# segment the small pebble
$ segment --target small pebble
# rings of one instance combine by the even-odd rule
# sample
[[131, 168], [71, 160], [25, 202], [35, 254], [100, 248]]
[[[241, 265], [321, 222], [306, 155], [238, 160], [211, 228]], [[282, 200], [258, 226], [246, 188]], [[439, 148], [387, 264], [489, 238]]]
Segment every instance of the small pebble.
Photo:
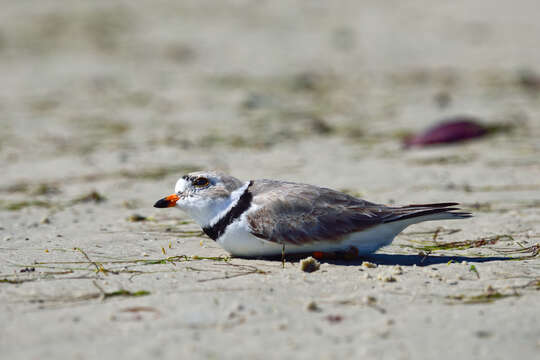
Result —
[[310, 273], [316, 271], [320, 269], [320, 264], [316, 259], [312, 257], [308, 257], [308, 258], [301, 260], [300, 265], [302, 271]]
[[483, 330], [479, 330], [475, 332], [475, 335], [479, 338], [487, 338], [492, 336], [494, 334], [488, 331]]
[[363, 267], [370, 268], [376, 268], [377, 266], [378, 265], [367, 261], [363, 261], [362, 264]]
[[330, 323], [335, 324], [341, 322], [343, 319], [344, 318], [340, 315], [328, 315], [326, 318]]
[[363, 302], [368, 305], [372, 305], [376, 304], [377, 300], [376, 297], [367, 295], [363, 298]]
[[138, 214], [132, 214], [127, 220], [131, 222], [140, 222], [148, 220], [149, 219], [145, 216]]
[[313, 312], [319, 312], [323, 310], [313, 301], [310, 301], [306, 306], [306, 310]]
[[396, 275], [401, 275], [403, 274], [403, 270], [402, 270], [401, 266], [397, 265], [392, 268], [392, 271], [395, 276]]
[[396, 280], [392, 275], [384, 274], [379, 274], [377, 278], [378, 278], [378, 280], [385, 282], [395, 282]]

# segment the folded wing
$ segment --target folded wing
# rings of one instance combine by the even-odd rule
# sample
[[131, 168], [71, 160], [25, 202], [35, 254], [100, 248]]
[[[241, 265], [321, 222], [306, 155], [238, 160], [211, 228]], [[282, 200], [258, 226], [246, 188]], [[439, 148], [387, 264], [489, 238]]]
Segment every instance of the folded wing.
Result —
[[449, 203], [414, 205], [402, 207], [389, 207], [369, 202], [329, 189], [304, 184], [279, 182], [270, 180], [256, 180], [250, 190], [253, 195], [252, 203], [258, 207], [246, 214], [252, 234], [262, 239], [276, 243], [302, 245], [320, 241], [341, 241], [346, 235], [366, 229], [384, 223], [414, 218], [433, 214], [448, 213], [455, 217], [469, 217], [471, 214], [451, 212], [459, 208], [452, 207], [457, 203]]

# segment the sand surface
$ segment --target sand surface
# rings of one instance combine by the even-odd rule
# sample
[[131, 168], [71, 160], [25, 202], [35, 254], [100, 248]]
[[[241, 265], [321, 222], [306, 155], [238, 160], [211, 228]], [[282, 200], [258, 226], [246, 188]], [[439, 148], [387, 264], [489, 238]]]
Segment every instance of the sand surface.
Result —
[[[223, 359], [379, 359], [534, 359], [540, 355], [540, 263], [537, 246], [540, 242], [540, 83], [532, 74], [540, 74], [540, 4], [535, 0], [507, 3], [456, 1], [440, 4], [419, 0], [405, 2], [196, 1], [139, 1], [3, 2], [0, 19], [0, 357], [4, 359]], [[191, 170], [220, 168], [242, 179], [274, 178], [306, 182], [346, 191], [371, 201], [398, 204], [457, 201], [476, 216], [470, 220], [423, 223], [406, 229], [390, 246], [369, 257], [355, 260], [326, 260], [315, 273], [302, 273], [298, 260], [281, 261], [232, 259], [180, 211], [151, 208], [157, 199], [172, 192], [176, 178]], [[446, 117], [463, 114], [474, 115], [487, 124], [508, 124], [513, 130], [462, 145], [403, 151], [400, 141], [405, 133], [419, 131]]]

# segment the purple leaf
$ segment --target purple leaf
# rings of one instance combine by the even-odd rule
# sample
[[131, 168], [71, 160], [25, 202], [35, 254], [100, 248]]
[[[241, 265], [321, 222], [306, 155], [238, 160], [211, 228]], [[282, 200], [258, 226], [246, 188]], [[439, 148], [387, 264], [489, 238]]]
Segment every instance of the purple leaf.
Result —
[[404, 147], [421, 146], [428, 146], [438, 144], [462, 142], [470, 139], [484, 136], [488, 133], [488, 129], [483, 125], [477, 122], [477, 120], [471, 117], [463, 116], [452, 118], [438, 124], [417, 135], [412, 136], [404, 139]]

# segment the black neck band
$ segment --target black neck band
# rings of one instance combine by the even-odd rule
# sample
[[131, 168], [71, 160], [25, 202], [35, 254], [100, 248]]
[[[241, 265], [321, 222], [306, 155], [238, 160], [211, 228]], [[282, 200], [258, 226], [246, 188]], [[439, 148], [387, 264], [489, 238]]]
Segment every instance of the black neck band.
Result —
[[224, 233], [228, 225], [229, 225], [242, 215], [249, 207], [251, 204], [252, 199], [252, 195], [249, 189], [254, 181], [250, 181], [249, 184], [234, 206], [217, 222], [213, 226], [209, 227], [203, 227], [203, 230], [211, 239], [216, 240]]

